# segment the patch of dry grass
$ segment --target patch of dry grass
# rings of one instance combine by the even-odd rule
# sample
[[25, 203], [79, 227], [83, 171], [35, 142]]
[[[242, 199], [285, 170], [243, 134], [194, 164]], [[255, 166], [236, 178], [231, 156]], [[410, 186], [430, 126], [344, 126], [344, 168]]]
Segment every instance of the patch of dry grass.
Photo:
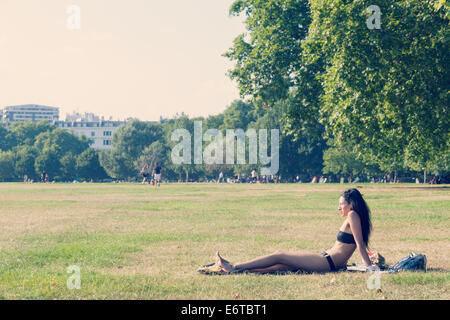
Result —
[[[154, 188], [137, 184], [106, 184], [50, 185], [0, 184], [0, 298], [37, 299], [231, 299], [241, 299], [449, 299], [450, 262], [448, 257], [449, 237], [449, 189], [427, 186], [358, 184], [371, 207], [374, 230], [370, 246], [385, 256], [388, 263], [394, 263], [412, 251], [427, 254], [429, 273], [382, 274], [382, 293], [367, 289], [368, 274], [356, 273], [293, 275], [263, 275], [204, 276], [196, 272], [197, 267], [213, 261], [216, 249], [233, 262], [242, 262], [277, 250], [322, 252], [332, 246], [342, 221], [337, 211], [337, 199], [346, 186], [335, 184], [316, 185], [308, 184], [248, 185], [206, 184], [175, 184]], [[68, 290], [66, 267], [74, 264], [80, 266], [82, 273], [82, 286], [80, 290]], [[358, 263], [362, 260], [356, 252], [348, 263]]]

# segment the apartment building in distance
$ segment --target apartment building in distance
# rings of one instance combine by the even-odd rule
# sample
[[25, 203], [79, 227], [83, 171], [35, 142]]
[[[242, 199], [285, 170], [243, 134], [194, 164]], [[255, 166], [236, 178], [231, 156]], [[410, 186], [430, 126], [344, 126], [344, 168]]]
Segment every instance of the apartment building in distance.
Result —
[[58, 121], [54, 122], [57, 127], [65, 129], [76, 135], [81, 136], [83, 135], [91, 141], [91, 147], [100, 150], [111, 149], [113, 136], [119, 128], [119, 127], [127, 123], [124, 121], [105, 120], [102, 116], [101, 118], [91, 113], [85, 113], [83, 114], [76, 113], [66, 116], [66, 121]]
[[40, 105], [28, 104], [29, 105], [6, 106], [0, 113], [2, 120], [6, 122], [13, 122], [38, 121], [45, 120], [51, 122], [59, 120], [59, 108], [55, 107], [44, 106]]
[[20, 122], [31, 121], [36, 122], [45, 120], [60, 128], [67, 130], [74, 134], [79, 136], [83, 135], [87, 138], [91, 140], [91, 147], [98, 150], [112, 149], [112, 139], [118, 128], [126, 123], [126, 121], [113, 121], [112, 119], [106, 120], [102, 117], [101, 118], [92, 113], [83, 113], [85, 114], [74, 113], [66, 116], [66, 121], [59, 120], [59, 108], [31, 104], [29, 105], [11, 106], [5, 107], [2, 111], [0, 108], [0, 121], [3, 121], [4, 125], [9, 125], [16, 122]]

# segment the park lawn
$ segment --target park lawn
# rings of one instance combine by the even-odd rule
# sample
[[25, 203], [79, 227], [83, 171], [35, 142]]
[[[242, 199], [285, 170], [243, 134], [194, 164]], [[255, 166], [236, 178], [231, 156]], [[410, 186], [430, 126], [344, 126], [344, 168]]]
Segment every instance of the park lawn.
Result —
[[[407, 184], [386, 185], [376, 184], [342, 185], [336, 184], [279, 184], [275, 185], [227, 184], [164, 184], [159, 188], [138, 184], [8, 184], [0, 184], [0, 299], [449, 299], [450, 263], [448, 252], [450, 241], [450, 187]], [[381, 291], [367, 289], [369, 274], [348, 272], [334, 274], [205, 276], [196, 272], [198, 266], [212, 262], [217, 249], [231, 262], [240, 262], [278, 250], [322, 252], [332, 246], [342, 221], [337, 208], [339, 195], [345, 188], [358, 186], [372, 210], [373, 233], [370, 248], [378, 251], [393, 264], [411, 252], [426, 254], [429, 271], [381, 275]], [[78, 266], [81, 272], [81, 289], [68, 290], [68, 266]], [[360, 263], [361, 257], [355, 252], [349, 263]]]

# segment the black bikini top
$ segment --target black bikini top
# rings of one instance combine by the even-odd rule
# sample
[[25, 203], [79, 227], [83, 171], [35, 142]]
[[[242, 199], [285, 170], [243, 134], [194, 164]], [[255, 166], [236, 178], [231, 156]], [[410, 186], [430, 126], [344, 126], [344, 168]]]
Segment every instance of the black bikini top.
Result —
[[337, 235], [337, 241], [348, 244], [356, 244], [356, 243], [352, 234], [340, 231], [339, 231]]

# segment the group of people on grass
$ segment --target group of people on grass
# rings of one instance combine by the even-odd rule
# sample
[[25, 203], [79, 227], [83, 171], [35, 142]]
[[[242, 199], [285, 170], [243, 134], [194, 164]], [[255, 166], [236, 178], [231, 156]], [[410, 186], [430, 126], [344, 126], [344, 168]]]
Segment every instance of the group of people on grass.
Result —
[[162, 170], [158, 162], [155, 162], [155, 165], [152, 169], [151, 165], [147, 164], [144, 165], [141, 170], [141, 174], [143, 178], [142, 183], [142, 184], [146, 184], [146, 183], [150, 184], [154, 186], [160, 186], [161, 178], [161, 172]]
[[[273, 175], [263, 175], [259, 176], [256, 170], [257, 169], [253, 169], [250, 176], [248, 175], [241, 175], [239, 172], [238, 174], [231, 178], [224, 178], [224, 175], [222, 171], [220, 171], [219, 176], [216, 182], [219, 183], [273, 183], [277, 183], [281, 180], [281, 176]], [[206, 182], [209, 182], [207, 178], [206, 177]], [[212, 180], [210, 181], [214, 181], [216, 180]]]

